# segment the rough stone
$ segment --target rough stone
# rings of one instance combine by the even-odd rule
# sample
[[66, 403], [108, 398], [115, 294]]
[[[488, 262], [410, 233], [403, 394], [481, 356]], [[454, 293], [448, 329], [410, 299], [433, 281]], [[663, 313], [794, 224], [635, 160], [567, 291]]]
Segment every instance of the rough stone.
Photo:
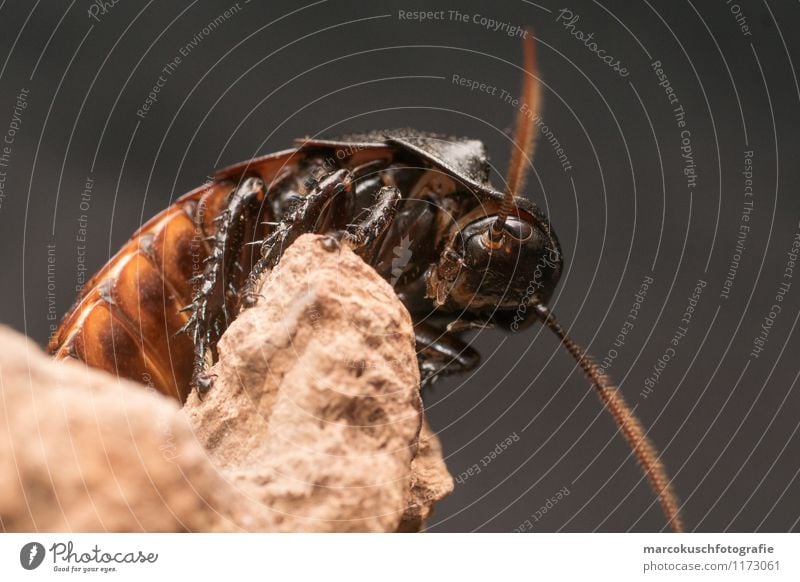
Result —
[[439, 442], [423, 420], [410, 317], [388, 284], [348, 249], [327, 251], [317, 236], [305, 235], [288, 249], [278, 268], [265, 278], [258, 305], [240, 314], [219, 343], [220, 360], [214, 367], [215, 385], [202, 400], [193, 394], [184, 406], [142, 386], [77, 364], [51, 361], [22, 336], [0, 326], [0, 526], [7, 531], [419, 531], [436, 503], [454, 487], [442, 458]]

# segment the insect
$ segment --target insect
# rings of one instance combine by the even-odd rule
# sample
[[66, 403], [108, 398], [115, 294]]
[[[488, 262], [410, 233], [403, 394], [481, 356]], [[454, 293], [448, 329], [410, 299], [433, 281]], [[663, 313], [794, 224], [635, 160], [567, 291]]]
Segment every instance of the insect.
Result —
[[406, 129], [374, 132], [335, 139], [301, 139], [295, 147], [219, 170], [212, 181], [185, 195], [141, 227], [121, 250], [88, 282], [47, 346], [56, 358], [77, 358], [97, 368], [153, 385], [162, 392], [183, 400], [193, 385], [200, 394], [214, 387], [206, 369], [216, 356], [216, 342], [238, 312], [258, 302], [258, 277], [276, 266], [284, 250], [303, 233], [326, 234], [322, 241], [330, 251], [346, 243], [392, 285], [414, 319], [419, 364], [423, 386], [444, 375], [466, 371], [478, 365], [479, 355], [459, 335], [469, 328], [495, 326], [514, 331], [539, 322], [552, 330], [587, 375], [624, 435], [658, 498], [670, 526], [677, 532], [682, 529], [679, 507], [664, 468], [647, 434], [611, 381], [577, 343], [568, 337], [547, 306], [564, 266], [561, 247], [546, 215], [534, 204], [518, 194], [523, 189], [535, 142], [535, 115], [541, 102], [532, 35], [525, 35], [523, 89], [505, 188], [501, 192], [490, 185], [488, 160], [482, 143]]

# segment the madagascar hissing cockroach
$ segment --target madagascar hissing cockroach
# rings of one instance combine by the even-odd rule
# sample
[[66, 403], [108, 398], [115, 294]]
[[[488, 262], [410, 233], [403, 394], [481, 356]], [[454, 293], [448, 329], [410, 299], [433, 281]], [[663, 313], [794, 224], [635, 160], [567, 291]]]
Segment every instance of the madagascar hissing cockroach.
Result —
[[378, 131], [332, 139], [300, 139], [294, 148], [240, 163], [217, 172], [214, 179], [183, 197], [142, 226], [122, 249], [88, 282], [49, 343], [48, 350], [58, 358], [78, 358], [89, 365], [154, 386], [162, 392], [184, 400], [192, 386], [201, 394], [212, 388], [213, 380], [205, 371], [216, 356], [216, 343], [235, 314], [257, 302], [259, 276], [275, 266], [286, 248], [303, 233], [317, 233], [330, 251], [346, 243], [392, 285], [415, 321], [418, 359], [423, 387], [440, 376], [470, 370], [479, 363], [479, 354], [459, 337], [468, 328], [497, 326], [514, 332], [538, 321], [554, 332], [591, 381], [628, 442], [659, 499], [671, 528], [682, 530], [679, 506], [661, 461], [641, 425], [609, 378], [561, 328], [547, 306], [564, 266], [561, 248], [547, 216], [535, 205], [520, 195], [533, 152], [540, 97], [532, 36], [525, 35], [523, 87], [506, 185], [502, 192], [491, 186], [486, 151], [481, 141], [448, 137], [409, 129]]

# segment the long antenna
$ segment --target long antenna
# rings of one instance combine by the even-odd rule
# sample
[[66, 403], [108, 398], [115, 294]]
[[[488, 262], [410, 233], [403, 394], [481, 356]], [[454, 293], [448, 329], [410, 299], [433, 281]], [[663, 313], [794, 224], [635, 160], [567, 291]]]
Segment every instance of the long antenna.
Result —
[[538, 117], [540, 106], [540, 92], [533, 34], [531, 29], [526, 29], [523, 42], [523, 66], [524, 70], [522, 92], [515, 123], [515, 132], [506, 179], [506, 186], [502, 205], [488, 233], [489, 240], [494, 243], [498, 243], [502, 237], [503, 226], [514, 205], [514, 198], [523, 188], [535, 147], [536, 126], [535, 121]]
[[647, 436], [641, 423], [628, 406], [623, 397], [610, 379], [586, 353], [584, 349], [574, 342], [566, 333], [546, 306], [542, 304], [534, 304], [536, 312], [546, 326], [558, 336], [565, 348], [575, 359], [595, 386], [602, 402], [612, 415], [631, 448], [658, 498], [668, 523], [675, 532], [683, 532], [683, 527], [678, 500], [672, 488], [670, 480], [654, 446]]

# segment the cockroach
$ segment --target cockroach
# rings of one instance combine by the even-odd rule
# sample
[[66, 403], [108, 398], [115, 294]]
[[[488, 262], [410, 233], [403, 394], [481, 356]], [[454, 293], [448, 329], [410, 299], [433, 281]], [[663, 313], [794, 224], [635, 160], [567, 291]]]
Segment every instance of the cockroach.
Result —
[[278, 263], [284, 250], [303, 233], [318, 233], [330, 251], [346, 243], [392, 285], [414, 319], [422, 386], [441, 376], [470, 370], [479, 363], [479, 354], [460, 338], [465, 329], [494, 326], [514, 332], [539, 321], [554, 333], [591, 381], [630, 446], [658, 498], [672, 530], [682, 531], [680, 510], [667, 474], [643, 427], [602, 369], [565, 333], [547, 306], [564, 268], [561, 247], [544, 211], [520, 195], [533, 154], [540, 94], [532, 35], [525, 35], [523, 87], [509, 166], [503, 192], [491, 186], [486, 148], [480, 141], [438, 135], [409, 129], [378, 131], [330, 139], [297, 139], [295, 147], [221, 169], [210, 182], [184, 196], [143, 225], [122, 248], [86, 285], [47, 346], [55, 358], [76, 358], [92, 366], [154, 386], [162, 392], [184, 400], [192, 387], [204, 394], [214, 383], [206, 371], [216, 355], [215, 344], [235, 314], [257, 303], [259, 277]]

